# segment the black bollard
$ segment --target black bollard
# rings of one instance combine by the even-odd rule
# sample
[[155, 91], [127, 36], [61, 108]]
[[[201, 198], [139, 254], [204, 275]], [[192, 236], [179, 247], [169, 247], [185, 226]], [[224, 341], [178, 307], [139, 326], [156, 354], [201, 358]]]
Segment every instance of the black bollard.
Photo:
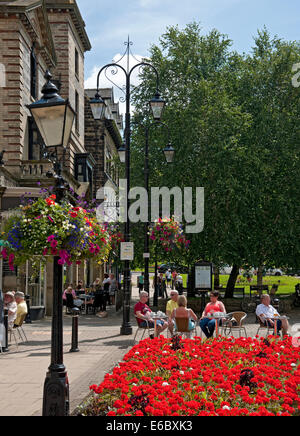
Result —
[[73, 308], [72, 311], [72, 346], [69, 352], [71, 353], [78, 352], [80, 351], [78, 347], [78, 322], [80, 310], [79, 308]]

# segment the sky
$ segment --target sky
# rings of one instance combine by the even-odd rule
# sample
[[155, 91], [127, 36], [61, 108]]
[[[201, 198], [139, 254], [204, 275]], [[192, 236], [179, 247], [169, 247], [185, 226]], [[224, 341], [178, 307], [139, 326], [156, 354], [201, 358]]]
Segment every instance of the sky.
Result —
[[[214, 28], [227, 35], [233, 42], [233, 48], [241, 53], [250, 51], [253, 44], [253, 38], [257, 33], [265, 25], [272, 35], [276, 35], [287, 40], [300, 40], [300, 0], [294, 0], [108, 0], [76, 0], [86, 25], [86, 30], [92, 45], [92, 50], [86, 53], [85, 62], [85, 69], [86, 87], [95, 89], [97, 72], [102, 66], [118, 58], [125, 50], [124, 42], [127, 41], [128, 35], [133, 43], [132, 50], [135, 55], [146, 58], [149, 54], [149, 49], [152, 44], [158, 44], [159, 38], [165, 31], [168, 26], [178, 25], [181, 30], [189, 23], [195, 21], [200, 22], [205, 35]], [[108, 82], [103, 81], [99, 86], [108, 86]]]

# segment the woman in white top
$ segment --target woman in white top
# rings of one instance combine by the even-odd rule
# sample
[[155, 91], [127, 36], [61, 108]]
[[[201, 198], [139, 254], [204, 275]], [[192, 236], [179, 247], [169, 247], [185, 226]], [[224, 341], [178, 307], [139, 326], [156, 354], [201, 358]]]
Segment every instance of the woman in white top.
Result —
[[8, 293], [4, 294], [4, 308], [8, 310], [8, 328], [11, 329], [12, 329], [14, 325], [14, 321], [16, 320], [17, 314], [17, 304], [15, 300], [14, 294], [11, 292], [6, 292]]

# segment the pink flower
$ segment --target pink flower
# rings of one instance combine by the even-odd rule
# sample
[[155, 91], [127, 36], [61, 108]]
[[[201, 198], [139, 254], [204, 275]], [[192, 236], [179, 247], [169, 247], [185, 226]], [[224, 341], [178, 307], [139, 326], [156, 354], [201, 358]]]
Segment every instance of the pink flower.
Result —
[[4, 260], [6, 260], [8, 256], [7, 250], [8, 249], [4, 248], [1, 253], [2, 256]]
[[12, 252], [9, 256], [9, 268], [12, 272], [14, 269], [14, 262], [15, 256]]
[[58, 244], [56, 240], [52, 240], [50, 246], [51, 244], [51, 246], [54, 250], [56, 248]]

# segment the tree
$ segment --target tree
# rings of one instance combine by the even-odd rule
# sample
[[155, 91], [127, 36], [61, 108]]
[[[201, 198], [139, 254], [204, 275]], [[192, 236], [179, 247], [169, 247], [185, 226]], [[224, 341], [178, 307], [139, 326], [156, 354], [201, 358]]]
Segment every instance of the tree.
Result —
[[[150, 52], [151, 61], [159, 71], [161, 92], [168, 103], [164, 118], [172, 133], [172, 142], [176, 152], [176, 164], [169, 168], [163, 163], [162, 149], [166, 139], [162, 130], [153, 131], [151, 139], [151, 186], [181, 187], [203, 186], [205, 190], [205, 225], [202, 233], [192, 235], [189, 253], [183, 256], [183, 261], [189, 265], [202, 258], [213, 262], [217, 265], [227, 264], [234, 265], [226, 296], [232, 295], [239, 267], [246, 265], [294, 266], [300, 264], [299, 178], [299, 89], [293, 88], [291, 84], [293, 63], [299, 58], [299, 44], [283, 42], [277, 38], [272, 39], [265, 29], [258, 34], [252, 53], [248, 55], [240, 55], [230, 49], [231, 41], [225, 36], [214, 30], [205, 36], [201, 36], [201, 27], [193, 22], [182, 31], [177, 27], [170, 27], [160, 39], [160, 45], [152, 45]], [[144, 70], [142, 84], [135, 94], [136, 122], [148, 122], [142, 115], [155, 85], [155, 79], [151, 70]], [[141, 130], [135, 127], [132, 146], [133, 158], [133, 183], [140, 184], [143, 176], [143, 136]]]

